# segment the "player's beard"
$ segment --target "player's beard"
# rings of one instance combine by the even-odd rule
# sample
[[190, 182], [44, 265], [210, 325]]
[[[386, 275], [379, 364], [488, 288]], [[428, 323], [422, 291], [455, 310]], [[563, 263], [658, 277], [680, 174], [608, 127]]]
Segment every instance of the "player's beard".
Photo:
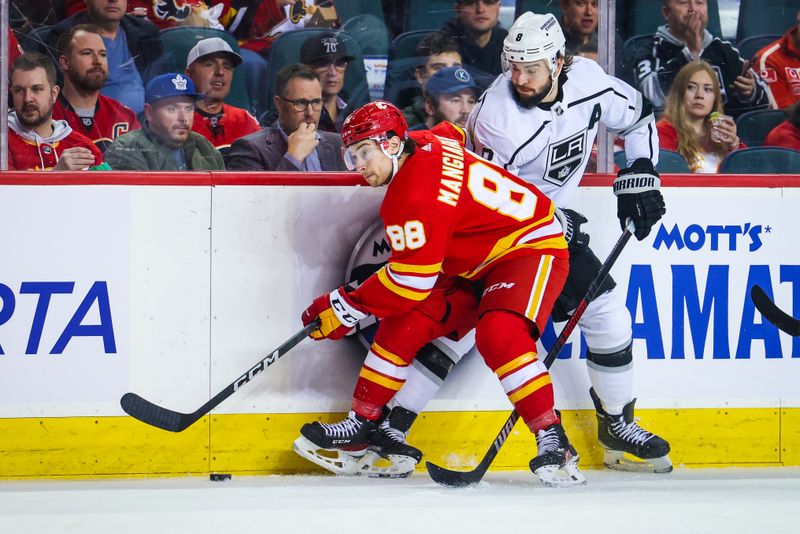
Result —
[[82, 91], [91, 92], [99, 91], [106, 83], [108, 74], [105, 70], [97, 68], [86, 71], [82, 76], [72, 72], [68, 72], [68, 77], [75, 87]]
[[552, 77], [549, 77], [547, 85], [541, 91], [529, 96], [524, 96], [519, 93], [517, 89], [511, 81], [510, 82], [512, 96], [517, 104], [524, 109], [531, 109], [538, 105], [551, 91], [554, 83]]

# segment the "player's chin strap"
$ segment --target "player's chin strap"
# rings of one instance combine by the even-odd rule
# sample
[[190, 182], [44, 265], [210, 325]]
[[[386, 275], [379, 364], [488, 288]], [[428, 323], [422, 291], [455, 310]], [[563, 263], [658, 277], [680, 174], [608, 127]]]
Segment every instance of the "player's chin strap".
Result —
[[381, 150], [385, 156], [389, 158], [392, 162], [392, 172], [387, 182], [392, 180], [397, 173], [399, 169], [399, 156], [403, 153], [404, 145], [404, 141], [401, 140], [397, 154], [392, 155], [389, 151], [389, 140], [387, 139], [378, 143]]

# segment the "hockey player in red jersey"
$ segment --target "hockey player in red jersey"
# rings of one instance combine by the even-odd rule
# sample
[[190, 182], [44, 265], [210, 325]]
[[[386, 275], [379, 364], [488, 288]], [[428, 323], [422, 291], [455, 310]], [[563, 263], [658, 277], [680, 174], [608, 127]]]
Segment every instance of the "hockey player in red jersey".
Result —
[[[404, 383], [413, 357], [424, 345], [435, 338], [475, 327], [479, 350], [537, 440], [538, 454], [530, 462], [531, 469], [545, 484], [577, 484], [585, 481], [577, 466], [578, 454], [568, 441], [554, 406], [553, 386], [547, 369], [537, 358], [536, 342], [568, 273], [568, 251], [552, 202], [534, 187], [463, 148], [465, 132], [446, 122], [427, 132], [409, 132], [401, 112], [391, 104], [379, 101], [362, 106], [345, 120], [342, 131], [346, 161], [373, 187], [389, 185], [380, 212], [392, 250], [390, 262], [353, 291], [343, 286], [314, 300], [301, 316], [305, 325], [319, 318], [321, 326], [311, 334], [314, 339], [338, 339], [369, 313], [382, 319], [356, 385], [349, 417], [336, 424], [311, 423], [304, 425], [293, 447], [298, 454], [339, 474], [356, 474], [371, 462], [360, 462], [371, 447], [392, 461], [390, 441], [409, 448], [402, 435], [393, 435], [386, 419], [380, 423], [385, 406]], [[397, 473], [407, 475], [409, 466], [399, 466]]]

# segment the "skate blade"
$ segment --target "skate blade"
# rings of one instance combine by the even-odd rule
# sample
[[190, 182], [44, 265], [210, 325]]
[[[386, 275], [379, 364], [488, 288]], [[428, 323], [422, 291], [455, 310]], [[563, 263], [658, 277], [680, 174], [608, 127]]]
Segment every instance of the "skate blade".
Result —
[[624, 451], [606, 450], [604, 456], [604, 464], [607, 468], [620, 471], [631, 472], [658, 473], [657, 474], [668, 473], [672, 471], [673, 467], [668, 455], [662, 457], [650, 459], [642, 459], [631, 456], [626, 456]]
[[365, 453], [363, 451], [355, 453], [333, 449], [323, 449], [318, 446], [303, 436], [299, 436], [293, 443], [292, 448], [300, 456], [321, 467], [338, 475], [347, 476], [354, 476], [360, 474]]
[[416, 467], [417, 463], [414, 459], [407, 456], [395, 455], [389, 455], [383, 457], [372, 451], [369, 451], [362, 461], [362, 468], [360, 473], [373, 478], [406, 478], [412, 474]]
[[585, 485], [587, 482], [583, 474], [577, 466], [577, 458], [560, 467], [553, 465], [542, 466], [533, 472], [545, 486], [552, 487], [564, 487]]

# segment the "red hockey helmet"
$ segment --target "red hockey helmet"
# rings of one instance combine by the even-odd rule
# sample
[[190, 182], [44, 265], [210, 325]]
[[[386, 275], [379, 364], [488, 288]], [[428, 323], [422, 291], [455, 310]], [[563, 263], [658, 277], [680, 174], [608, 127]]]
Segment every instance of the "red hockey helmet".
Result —
[[388, 132], [393, 132], [402, 139], [405, 139], [408, 128], [405, 118], [399, 109], [387, 101], [375, 101], [362, 106], [349, 115], [344, 122], [341, 133], [343, 141], [345, 147], [366, 139], [385, 140], [388, 136]]

